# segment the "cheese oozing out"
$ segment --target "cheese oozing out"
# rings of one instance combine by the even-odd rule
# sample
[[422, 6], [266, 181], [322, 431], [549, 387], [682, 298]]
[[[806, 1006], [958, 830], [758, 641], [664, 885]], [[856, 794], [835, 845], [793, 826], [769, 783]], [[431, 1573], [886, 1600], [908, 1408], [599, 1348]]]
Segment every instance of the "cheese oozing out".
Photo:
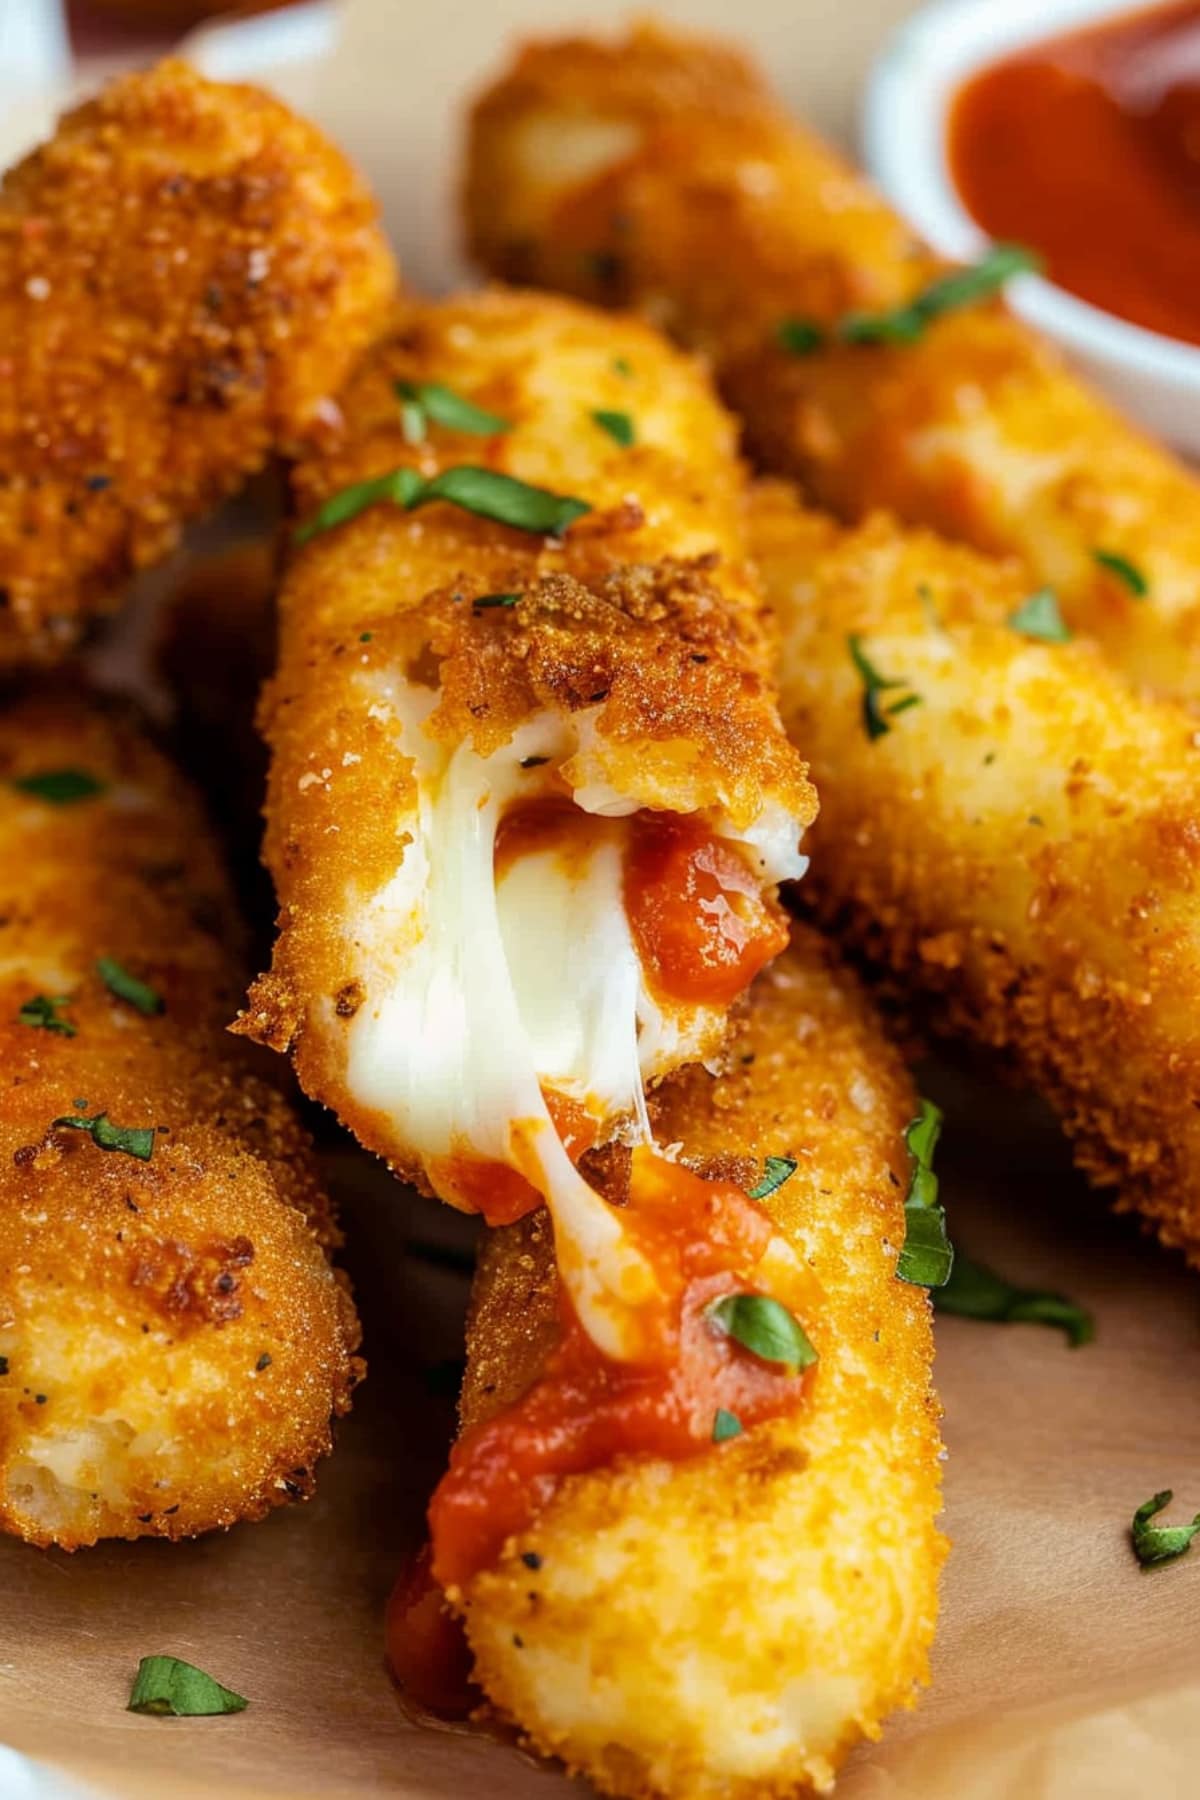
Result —
[[[345, 916], [354, 929], [347, 947], [366, 998], [347, 1026], [347, 1086], [358, 1103], [387, 1117], [389, 1134], [406, 1144], [435, 1180], [437, 1163], [463, 1156], [516, 1171], [544, 1196], [553, 1219], [560, 1275], [585, 1328], [603, 1354], [633, 1361], [646, 1354], [659, 1281], [619, 1215], [578, 1172], [560, 1139], [545, 1098], [549, 1090], [585, 1109], [604, 1136], [618, 1128], [629, 1142], [650, 1141], [644, 1084], [674, 1067], [714, 1052], [723, 1027], [723, 1008], [660, 1000], [648, 988], [623, 899], [624, 840], [639, 803], [587, 774], [595, 716], [544, 711], [527, 720], [503, 747], [485, 758], [467, 741], [450, 747], [422, 729], [439, 696], [400, 675], [362, 676], [372, 717], [392, 725], [415, 776], [416, 805], [395, 821], [399, 865], [381, 889], [348, 895]], [[537, 840], [496, 864], [497, 831], [514, 807], [569, 792], [560, 771], [571, 758], [584, 777], [569, 796], [591, 824], [571, 834], [570, 849]], [[744, 831], [723, 833], [745, 845], [765, 885], [803, 873], [796, 826], [781, 810]]]

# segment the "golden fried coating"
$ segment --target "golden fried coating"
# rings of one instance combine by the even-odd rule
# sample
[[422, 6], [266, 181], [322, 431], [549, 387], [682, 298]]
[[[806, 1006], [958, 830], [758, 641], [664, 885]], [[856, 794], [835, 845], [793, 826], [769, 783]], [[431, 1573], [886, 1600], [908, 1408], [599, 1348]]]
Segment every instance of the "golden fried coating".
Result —
[[36, 1543], [77, 1547], [107, 1536], [183, 1536], [265, 1514], [272, 1506], [311, 1493], [313, 1463], [330, 1449], [330, 1415], [344, 1412], [359, 1372], [357, 1317], [328, 1256], [339, 1241], [304, 1132], [278, 1089], [224, 1030], [240, 984], [240, 932], [207, 827], [189, 790], [131, 726], [70, 690], [8, 705], [0, 714], [0, 1137], [0, 1527]]
[[0, 187], [0, 665], [56, 658], [70, 648], [91, 614], [114, 604], [130, 571], [165, 555], [183, 524], [238, 487], [275, 450], [293, 451], [337, 416], [332, 399], [352, 362], [380, 325], [396, 279], [370, 195], [343, 156], [314, 129], [258, 89], [208, 82], [177, 61], [121, 78], [61, 121], [55, 137], [10, 171]]
[[[851, 518], [880, 506], [983, 548], [1019, 554], [1036, 580], [1054, 585], [1071, 622], [1096, 637], [1134, 678], [1192, 699], [1200, 695], [1200, 487], [1190, 471], [1123, 421], [1070, 374], [1050, 348], [994, 302], [946, 312], [909, 344], [845, 343], [831, 329], [849, 317], [905, 307], [945, 271], [842, 158], [787, 116], [754, 68], [724, 44], [644, 26], [618, 41], [571, 39], [532, 44], [482, 98], [473, 115], [466, 203], [471, 243], [489, 270], [613, 304], [635, 304], [682, 340], [711, 354], [729, 402], [745, 417], [750, 448], [765, 467], [799, 478], [818, 501]], [[1144, 597], [1096, 552], [1124, 559], [1149, 588]], [[779, 341], [786, 319], [819, 329], [798, 339], [799, 355]]]
[[[728, 1072], [715, 1078], [696, 1066], [666, 1081], [654, 1099], [655, 1134], [704, 1174], [754, 1183], [768, 1154], [795, 1158], [796, 1173], [763, 1203], [815, 1273], [826, 1304], [811, 1334], [820, 1354], [817, 1381], [797, 1414], [762, 1425], [685, 1463], [637, 1459], [566, 1480], [526, 1534], [509, 1541], [498, 1565], [476, 1577], [460, 1601], [484, 1692], [543, 1752], [557, 1754], [605, 1792], [622, 1795], [758, 1800], [826, 1787], [847, 1749], [913, 1696], [924, 1679], [944, 1545], [933, 1524], [940, 1503], [937, 1409], [930, 1390], [931, 1340], [927, 1294], [894, 1278], [909, 1166], [901, 1135], [915, 1108], [911, 1084], [858, 987], [811, 930], [797, 926], [791, 949], [758, 981], [730, 1045]], [[534, 1380], [555, 1331], [556, 1282], [550, 1238], [539, 1216], [486, 1238], [475, 1287], [462, 1406], [464, 1427], [492, 1415]]]
[[[802, 510], [785, 486], [768, 484], [757, 494], [752, 539], [781, 624], [785, 717], [810, 748], [823, 802], [810, 882], [821, 912], [869, 956], [933, 998], [943, 1024], [1005, 1052], [1056, 1107], [1085, 1172], [1152, 1220], [1162, 1238], [1200, 1263], [1200, 734], [1189, 708], [1136, 695], [1088, 641], [1041, 642], [1009, 622], [1030, 596], [1022, 570], [875, 519], [851, 533]], [[872, 737], [864, 709], [870, 703], [886, 730]], [[888, 683], [868, 702], [869, 670]]]
[[[422, 857], [436, 880], [453, 852], [434, 843], [434, 783], [417, 761], [470, 745], [479, 761], [509, 754], [515, 768], [480, 776], [479, 807], [504, 779], [516, 800], [553, 791], [591, 813], [623, 817], [642, 807], [722, 817], [730, 830], [769, 829], [791, 857], [816, 801], [777, 717], [762, 602], [744, 562], [743, 482], [730, 422], [697, 366], [637, 321], [615, 321], [561, 300], [495, 291], [410, 310], [354, 378], [343, 398], [348, 433], [339, 448], [301, 463], [295, 478], [301, 519], [311, 519], [332, 494], [400, 467], [429, 478], [466, 463], [586, 502], [591, 509], [558, 538], [516, 529], [442, 501], [409, 513], [385, 501], [314, 537], [297, 555], [280, 595], [281, 658], [262, 713], [272, 752], [266, 851], [283, 910], [272, 972], [256, 983], [239, 1028], [279, 1049], [292, 1048], [302, 1085], [410, 1177], [423, 1180], [422, 1162], [364, 1070], [380, 1059], [356, 1048], [389, 1004], [416, 936], [439, 929], [450, 946], [449, 899], [427, 927], [412, 923]], [[397, 382], [441, 384], [500, 422], [496, 434], [480, 437], [433, 422], [416, 445], [403, 428]], [[492, 883], [490, 849], [470, 882], [459, 877], [454, 894]], [[634, 442], [620, 443], [595, 415], [622, 413]], [[445, 947], [431, 981], [455, 976], [457, 951]], [[529, 728], [549, 734], [527, 757], [513, 735]], [[453, 1003], [444, 995], [429, 1016], [430, 1041]], [[502, 968], [473, 989], [508, 981]]]

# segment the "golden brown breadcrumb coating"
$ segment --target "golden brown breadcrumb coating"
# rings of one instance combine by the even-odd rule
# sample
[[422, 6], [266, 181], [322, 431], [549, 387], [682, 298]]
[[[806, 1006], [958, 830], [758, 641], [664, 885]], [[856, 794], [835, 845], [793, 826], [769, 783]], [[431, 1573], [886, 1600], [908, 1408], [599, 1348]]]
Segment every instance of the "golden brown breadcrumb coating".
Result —
[[[385, 1111], [364, 1103], [350, 1074], [352, 1025], [364, 1008], [378, 1010], [387, 991], [386, 951], [368, 944], [369, 914], [381, 912], [414, 828], [419, 784], [400, 714], [415, 692], [433, 709], [423, 729], [433, 742], [493, 754], [535, 715], [594, 721], [586, 740], [560, 770], [563, 794], [602, 783], [636, 807], [719, 813], [740, 828], [769, 806], [800, 833], [816, 808], [812, 790], [779, 722], [770, 670], [772, 643], [744, 552], [743, 481], [731, 424], [697, 366], [637, 321], [615, 321], [568, 302], [498, 290], [411, 309], [355, 376], [342, 399], [348, 430], [340, 446], [300, 463], [295, 479], [301, 519], [344, 488], [403, 466], [429, 478], [454, 465], [475, 464], [590, 504], [561, 539], [520, 531], [443, 502], [409, 513], [384, 501], [314, 538], [296, 555], [280, 596], [281, 660], [261, 713], [272, 753], [265, 850], [283, 909], [272, 971], [257, 982], [238, 1028], [282, 1050], [291, 1047], [304, 1089], [332, 1106], [362, 1141], [418, 1180], [421, 1166]], [[487, 439], [433, 424], [420, 444], [406, 440], [396, 382], [440, 382], [506, 424]], [[635, 443], [620, 445], [593, 415], [622, 408], [634, 423]], [[399, 916], [386, 927], [397, 952], [406, 927]]]
[[[797, 1172], [763, 1203], [820, 1281], [825, 1308], [810, 1332], [820, 1355], [818, 1378], [800, 1409], [680, 1463], [636, 1459], [564, 1481], [541, 1515], [460, 1598], [482, 1688], [541, 1752], [557, 1754], [607, 1794], [759, 1800], [825, 1788], [844, 1754], [925, 1681], [944, 1544], [933, 1523], [939, 1506], [938, 1413], [930, 1388], [931, 1339], [927, 1293], [894, 1277], [910, 1163], [901, 1136], [915, 1109], [911, 1083], [860, 990], [813, 931], [797, 926], [791, 949], [757, 981], [717, 1078], [696, 1066], [667, 1080], [654, 1096], [655, 1135], [701, 1172], [752, 1185], [769, 1154], [795, 1158]], [[518, 1395], [538, 1373], [556, 1332], [556, 1280], [550, 1234], [541, 1215], [486, 1238], [475, 1286], [462, 1405], [464, 1427], [488, 1417]]]
[[[841, 157], [786, 114], [752, 65], [723, 43], [644, 26], [614, 41], [574, 38], [530, 44], [474, 109], [466, 199], [470, 240], [488, 270], [612, 304], [633, 305], [713, 359], [728, 401], [745, 417], [749, 446], [765, 467], [799, 478], [818, 501], [851, 518], [882, 506], [983, 549], [1019, 554], [1037, 581], [1053, 584], [1072, 623], [1091, 633], [1134, 678], [1192, 699], [1200, 695], [1200, 487], [1194, 474], [1120, 418], [1073, 377], [1050, 348], [994, 302], [947, 311], [909, 344], [845, 343], [818, 337], [848, 317], [906, 306], [945, 270]], [[779, 342], [785, 319], [820, 328], [795, 354]], [[1149, 587], [1144, 599], [1097, 551], [1125, 559]]]
[[[784, 715], [810, 748], [823, 802], [808, 883], [823, 915], [872, 958], [933, 999], [942, 1024], [1003, 1051], [1056, 1107], [1085, 1172], [1151, 1219], [1163, 1240], [1200, 1262], [1200, 734], [1190, 708], [1137, 695], [1088, 641], [1042, 642], [1010, 623], [1030, 595], [1023, 571], [877, 518], [850, 532], [803, 510], [783, 484], [765, 484], [756, 498], [752, 540], [781, 624]], [[851, 653], [851, 634], [867, 666], [890, 684], [875, 696], [886, 731], [872, 738], [865, 726], [866, 682]]]
[[306, 1137], [280, 1090], [223, 1030], [239, 991], [241, 933], [208, 828], [189, 789], [130, 724], [70, 689], [9, 704], [0, 712], [0, 1234], [0, 1527], [32, 1542], [73, 1548], [109, 1536], [183, 1536], [253, 1518], [312, 1491], [314, 1463], [330, 1449], [330, 1415], [344, 1412], [360, 1370], [355, 1310], [328, 1257], [339, 1240]]
[[53, 659], [68, 650], [93, 612], [114, 605], [130, 572], [165, 555], [185, 521], [211, 507], [278, 450], [293, 451], [337, 416], [332, 399], [353, 360], [380, 326], [396, 280], [373, 200], [348, 162], [321, 134], [262, 91], [207, 81], [178, 61], [114, 80], [98, 97], [63, 117], [55, 137], [8, 172], [0, 188], [0, 664]]

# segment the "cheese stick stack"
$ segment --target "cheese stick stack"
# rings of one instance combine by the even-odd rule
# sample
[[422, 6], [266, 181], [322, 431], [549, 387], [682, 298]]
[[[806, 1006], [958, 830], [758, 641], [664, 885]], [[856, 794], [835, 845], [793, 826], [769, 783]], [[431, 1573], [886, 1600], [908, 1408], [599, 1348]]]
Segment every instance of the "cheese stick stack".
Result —
[[994, 302], [1004, 258], [979, 272], [947, 272], [841, 157], [787, 115], [753, 67], [725, 44], [644, 26], [616, 40], [568, 39], [531, 44], [480, 101], [473, 118], [466, 198], [470, 242], [488, 270], [611, 303], [634, 306], [713, 359], [726, 397], [745, 418], [749, 444], [766, 467], [798, 478], [817, 501], [853, 518], [880, 506], [987, 550], [1019, 554], [1036, 582], [1054, 586], [1070, 624], [1093, 635], [1134, 679], [1194, 699], [1200, 692], [1200, 488], [1194, 475], [1088, 392], [1042, 341]]
[[359, 1372], [357, 1322], [348, 1292], [328, 1261], [338, 1238], [304, 1133], [278, 1089], [224, 1030], [241, 983], [239, 928], [209, 832], [191, 792], [131, 725], [71, 688], [6, 704], [0, 715], [0, 1056], [6, 1076], [0, 1101], [0, 1527], [38, 1544], [87, 1545], [102, 1537], [180, 1537], [251, 1518], [312, 1491], [314, 1463], [331, 1448], [330, 1416], [344, 1412]]
[[[939, 1501], [937, 1410], [928, 1385], [931, 1344], [927, 1294], [895, 1277], [911, 1165], [902, 1134], [916, 1109], [910, 1081], [856, 985], [812, 931], [797, 927], [790, 950], [759, 979], [735, 1028], [722, 1076], [694, 1067], [665, 1081], [652, 1102], [655, 1132], [692, 1169], [751, 1188], [770, 1156], [796, 1162], [795, 1171], [763, 1203], [809, 1269], [816, 1294], [807, 1325], [818, 1358], [811, 1385], [790, 1413], [700, 1449], [687, 1461], [632, 1457], [564, 1479], [526, 1526], [464, 1580], [455, 1580], [452, 1475], [432, 1504], [434, 1568], [449, 1578], [487, 1698], [543, 1752], [558, 1754], [605, 1793], [728, 1800], [826, 1788], [846, 1750], [896, 1706], [910, 1704], [925, 1672], [944, 1545], [933, 1524]], [[559, 1287], [550, 1234], [538, 1215], [488, 1237], [476, 1280], [457, 1458], [479, 1453], [481, 1433], [510, 1431], [555, 1342]]]

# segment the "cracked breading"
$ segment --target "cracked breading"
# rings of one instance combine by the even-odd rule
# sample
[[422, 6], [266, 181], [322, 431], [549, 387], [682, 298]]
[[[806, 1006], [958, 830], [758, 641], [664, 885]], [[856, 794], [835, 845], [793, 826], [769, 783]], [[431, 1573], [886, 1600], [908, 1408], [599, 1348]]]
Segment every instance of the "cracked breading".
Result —
[[[1116, 414], [1071, 374], [1052, 348], [995, 302], [947, 312], [913, 344], [825, 344], [797, 357], [781, 346], [777, 329], [788, 318], [830, 327], [851, 313], [876, 313], [907, 304], [944, 269], [844, 159], [788, 115], [752, 64], [724, 42], [643, 25], [614, 39], [569, 38], [530, 43], [479, 101], [473, 116], [466, 203], [471, 244], [489, 271], [612, 304], [637, 306], [674, 334], [711, 355], [727, 399], [745, 417], [749, 447], [766, 468], [798, 478], [820, 503], [853, 518], [880, 506], [986, 550], [1021, 555], [1036, 582], [1054, 585], [1070, 622], [1094, 635], [1133, 678], [1190, 699], [1200, 698], [1200, 486], [1194, 473]], [[1143, 575], [1150, 589], [1144, 601], [1094, 555], [1117, 552]]]
[[[938, 1411], [929, 1386], [931, 1340], [927, 1294], [894, 1278], [909, 1164], [901, 1133], [916, 1109], [910, 1080], [854, 981], [811, 929], [796, 927], [791, 949], [760, 978], [730, 1040], [726, 1072], [715, 1078], [696, 1066], [665, 1081], [652, 1102], [656, 1135], [703, 1173], [752, 1185], [769, 1154], [795, 1158], [797, 1172], [763, 1203], [808, 1262], [825, 1292], [824, 1312], [811, 1329], [821, 1357], [817, 1380], [796, 1416], [775, 1420], [683, 1463], [636, 1459], [564, 1481], [538, 1518], [465, 1592], [465, 1614], [477, 1675], [490, 1699], [543, 1752], [559, 1755], [608, 1794], [758, 1800], [826, 1787], [844, 1754], [925, 1681], [944, 1544], [933, 1523], [939, 1506]], [[461, 1413], [467, 1428], [516, 1398], [536, 1375], [556, 1334], [556, 1280], [550, 1236], [540, 1215], [485, 1239], [473, 1300]]]
[[[9, 704], [0, 713], [0, 1062], [7, 1076], [0, 1100], [0, 1527], [36, 1543], [75, 1548], [103, 1537], [184, 1536], [261, 1515], [312, 1490], [314, 1464], [331, 1448], [330, 1415], [344, 1412], [359, 1373], [357, 1321], [347, 1288], [328, 1261], [339, 1240], [306, 1136], [278, 1087], [224, 1030], [239, 991], [241, 933], [208, 828], [190, 791], [130, 722], [70, 689]], [[54, 1120], [105, 1114], [116, 1128], [154, 1130], [150, 1160], [101, 1147], [86, 1130], [55, 1127]], [[104, 791], [57, 806], [13, 784], [64, 769], [93, 778]], [[114, 994], [96, 967], [108, 957], [162, 1000], [156, 1015]], [[50, 1013], [76, 1035], [21, 1020], [38, 996], [60, 1002]]]
[[70, 649], [92, 614], [117, 604], [130, 572], [167, 554], [185, 521], [214, 506], [276, 451], [293, 451], [336, 420], [334, 397], [352, 362], [382, 323], [396, 280], [372, 199], [348, 162], [321, 134], [262, 91], [205, 80], [181, 62], [169, 61], [112, 82], [98, 97], [65, 116], [52, 139], [8, 172], [0, 191], [0, 664], [53, 659]]
[[[873, 960], [931, 999], [940, 1024], [1008, 1054], [1027, 1081], [1054, 1104], [1087, 1174], [1151, 1219], [1163, 1240], [1200, 1262], [1200, 741], [1191, 709], [1136, 694], [1088, 641], [1036, 642], [1007, 622], [1030, 596], [1022, 570], [878, 518], [850, 532], [803, 510], [784, 484], [763, 484], [754, 505], [752, 541], [781, 626], [784, 716], [810, 749], [822, 799], [809, 887], [823, 917]], [[848, 651], [850, 633], [877, 671], [897, 683], [882, 699], [919, 697], [873, 740], [863, 727], [863, 682]]]

